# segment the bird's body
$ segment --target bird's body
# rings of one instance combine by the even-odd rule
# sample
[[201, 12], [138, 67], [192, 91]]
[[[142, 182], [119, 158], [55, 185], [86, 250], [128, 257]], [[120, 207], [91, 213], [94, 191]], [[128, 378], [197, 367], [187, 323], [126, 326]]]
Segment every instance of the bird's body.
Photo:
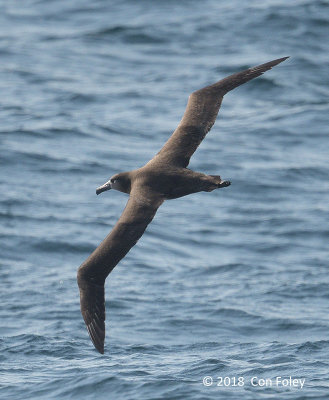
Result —
[[181, 197], [194, 193], [204, 191], [209, 192], [218, 188], [229, 186], [230, 182], [222, 180], [220, 176], [205, 174], [193, 171], [187, 168], [190, 158], [213, 125], [215, 121], [224, 95], [234, 88], [258, 76], [287, 58], [285, 57], [232, 75], [214, 84], [199, 90], [191, 94], [185, 113], [179, 125], [158, 154], [144, 166], [135, 170], [114, 175], [110, 180], [96, 190], [97, 194], [110, 189], [114, 189], [129, 194], [129, 199], [124, 211], [111, 232], [81, 266], [78, 271], [78, 283], [80, 291], [80, 301], [82, 314], [92, 341], [99, 352], [104, 353], [105, 323], [105, 306], [104, 287], [105, 279], [118, 263], [137, 242], [154, 216], [157, 210], [164, 201]]

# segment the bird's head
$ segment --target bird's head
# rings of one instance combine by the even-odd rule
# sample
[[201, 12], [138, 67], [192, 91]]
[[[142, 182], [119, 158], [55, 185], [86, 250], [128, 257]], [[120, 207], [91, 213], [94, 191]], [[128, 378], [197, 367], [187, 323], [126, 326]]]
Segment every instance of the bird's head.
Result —
[[96, 189], [96, 193], [97, 195], [103, 192], [108, 190], [113, 189], [126, 193], [130, 194], [131, 184], [131, 179], [128, 172], [122, 172], [124, 173], [119, 173], [112, 176], [105, 184], [101, 186]]

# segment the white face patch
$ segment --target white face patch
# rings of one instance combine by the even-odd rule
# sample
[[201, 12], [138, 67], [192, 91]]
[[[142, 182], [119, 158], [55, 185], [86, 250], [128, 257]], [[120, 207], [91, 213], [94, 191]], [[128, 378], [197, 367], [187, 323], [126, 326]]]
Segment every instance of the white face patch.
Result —
[[112, 183], [111, 181], [111, 187], [112, 189], [120, 191], [121, 187], [120, 183], [117, 179]]

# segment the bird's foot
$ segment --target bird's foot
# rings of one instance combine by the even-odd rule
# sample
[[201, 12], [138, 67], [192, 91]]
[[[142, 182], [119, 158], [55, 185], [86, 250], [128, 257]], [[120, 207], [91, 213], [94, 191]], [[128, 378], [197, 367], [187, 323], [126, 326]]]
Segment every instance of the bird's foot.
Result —
[[224, 182], [223, 180], [220, 184], [219, 182], [218, 188], [226, 187], [231, 185], [231, 182], [229, 181], [224, 180]]
[[226, 180], [222, 180], [220, 176], [214, 175], [210, 175], [210, 176], [212, 179], [212, 184], [215, 185], [215, 188], [221, 188], [225, 187], [230, 186], [231, 182]]

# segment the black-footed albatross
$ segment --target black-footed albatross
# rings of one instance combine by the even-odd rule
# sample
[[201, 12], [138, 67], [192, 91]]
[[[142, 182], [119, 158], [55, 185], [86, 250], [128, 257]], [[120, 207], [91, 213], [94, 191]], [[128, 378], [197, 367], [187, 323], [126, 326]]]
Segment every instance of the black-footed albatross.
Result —
[[96, 194], [113, 189], [129, 194], [129, 198], [126, 207], [113, 229], [103, 241], [78, 269], [77, 279], [80, 292], [80, 298], [81, 312], [91, 339], [95, 347], [100, 353], [104, 354], [105, 324], [105, 297], [104, 287], [105, 279], [119, 262], [138, 241], [155, 215], [157, 210], [165, 200], [177, 198], [201, 191], [209, 192], [221, 188], [229, 186], [230, 182], [222, 179], [217, 175], [208, 175], [193, 171], [187, 168], [190, 158], [215, 122], [223, 97], [226, 93], [244, 83], [260, 75], [288, 58], [284, 57], [231, 75], [216, 83], [193, 92], [189, 97], [186, 109], [182, 119], [176, 129], [160, 151], [144, 166], [135, 170], [115, 174], [108, 182], [96, 189]]

